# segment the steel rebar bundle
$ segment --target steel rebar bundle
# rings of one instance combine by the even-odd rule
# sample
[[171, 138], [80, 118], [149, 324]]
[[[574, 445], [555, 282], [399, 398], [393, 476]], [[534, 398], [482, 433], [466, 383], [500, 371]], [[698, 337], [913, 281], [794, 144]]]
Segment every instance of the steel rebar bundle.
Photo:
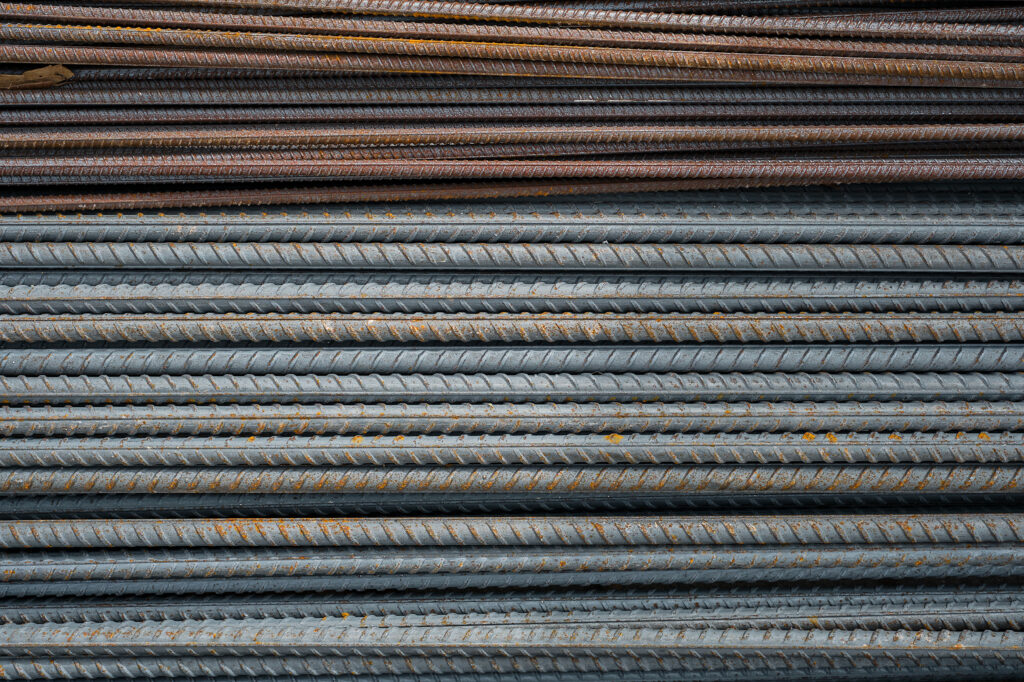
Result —
[[1009, 0], [494, 0], [487, 3], [407, 0], [65, 0], [43, 4], [0, 1], [0, 680], [260, 682], [682, 682], [1021, 680], [1024, 652], [1024, 12]]

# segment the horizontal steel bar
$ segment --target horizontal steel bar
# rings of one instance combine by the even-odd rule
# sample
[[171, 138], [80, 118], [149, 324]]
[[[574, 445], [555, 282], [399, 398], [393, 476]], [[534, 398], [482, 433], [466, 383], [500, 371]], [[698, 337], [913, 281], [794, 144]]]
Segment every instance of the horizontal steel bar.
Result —
[[585, 314], [315, 314], [278, 315], [190, 314], [0, 315], [0, 342], [11, 344], [72, 343], [203, 342], [221, 343], [330, 342], [496, 343], [551, 342], [794, 343], [996, 342], [1007, 343], [1024, 341], [1024, 315], [1015, 314], [785, 314]]
[[[29, 107], [0, 108], [0, 126], [140, 125], [225, 124], [289, 124], [332, 123], [340, 120], [363, 124], [445, 122], [455, 119], [474, 123], [549, 122], [567, 123], [621, 122], [643, 120], [706, 125], [763, 121], [768, 123], [871, 124], [902, 122], [908, 124], [935, 124], [953, 120], [965, 123], [988, 123], [1019, 122], [1024, 119], [1018, 104], [982, 101], [978, 103], [926, 104], [732, 104], [664, 103], [640, 104], [607, 102], [543, 105], [474, 104], [368, 105], [224, 105], [43, 108]], [[974, 93], [982, 89], [964, 88], [964, 93]], [[623, 191], [639, 191], [634, 186]], [[46, 207], [38, 210], [49, 211], [55, 207]]]
[[9, 314], [154, 313], [385, 313], [660, 312], [1014, 312], [1024, 309], [1024, 282], [1019, 280], [897, 279], [866, 278], [858, 275], [809, 277], [738, 275], [689, 276], [654, 273], [643, 275], [524, 274], [434, 274], [294, 273], [188, 272], [32, 271], [0, 271], [0, 312]]
[[362, 435], [388, 434], [615, 433], [710, 433], [807, 431], [814, 432], [968, 431], [987, 432], [1024, 431], [1024, 402], [965, 402], [665, 403], [591, 403], [409, 404], [215, 405], [36, 407], [0, 407], [0, 436], [55, 437], [123, 436], [254, 436], [349, 434]]
[[321, 494], [371, 493], [379, 496], [423, 493], [447, 495], [517, 493], [535, 495], [540, 502], [548, 495], [623, 495], [755, 496], [872, 494], [877, 495], [956, 493], [962, 495], [1017, 494], [1024, 483], [1024, 470], [1018, 465], [848, 465], [829, 464], [794, 466], [623, 466], [389, 467], [280, 467], [142, 468], [122, 467], [107, 469], [71, 468], [9, 468], [0, 470], [0, 492], [8, 495], [161, 493], [212, 494], [220, 493]]
[[[94, 155], [11, 156], [0, 159], [0, 175], [9, 185], [16, 178], [39, 178], [48, 183], [67, 183], [77, 179], [87, 182], [164, 182], [190, 178], [200, 181], [351, 181], [401, 181], [421, 180], [459, 182], [479, 180], [550, 179], [692, 180], [745, 179], [781, 181], [809, 184], [860, 182], [887, 182], [1024, 180], [1024, 157], [1017, 155], [966, 155], [888, 156], [884, 159], [857, 156], [818, 155], [810, 158], [737, 158], [601, 159], [492, 159], [474, 160], [452, 159], [350, 159], [329, 150], [283, 151], [116, 155], [117, 162]], [[4, 45], [0, 42], [0, 58]]]
[[376, 268], [403, 269], [463, 268], [477, 270], [541, 269], [574, 270], [689, 270], [812, 271], [1015, 273], [1024, 271], [1024, 247], [971, 245], [952, 246], [924, 245], [679, 244], [675, 245], [623, 244], [513, 244], [273, 243], [104, 243], [0, 242], [0, 267], [49, 268], [147, 268], [372, 269]]
[[421, 435], [245, 437], [90, 438], [86, 437], [9, 439], [0, 452], [0, 467], [111, 467], [328, 466], [493, 465], [744, 464], [905, 464], [1024, 464], [1024, 432], [991, 433], [983, 432], [925, 433], [905, 432], [857, 433], [804, 431], [776, 433], [647, 434], [615, 433], [531, 435]]
[[[871, 593], [853, 588], [838, 589], [825, 587], [809, 593], [798, 590], [740, 589], [725, 592], [708, 586], [698, 590], [596, 591], [590, 590], [529, 591], [510, 594], [486, 593], [477, 595], [392, 593], [370, 594], [238, 595], [199, 597], [139, 597], [127, 603], [110, 604], [99, 600], [72, 600], [59, 604], [52, 600], [13, 600], [0, 607], [0, 622], [12, 624], [210, 620], [356, 616], [358, 624], [427, 625], [467, 625], [475, 623], [618, 622], [661, 620], [690, 628], [734, 627], [744, 629], [772, 628], [817, 629], [812, 620], [820, 619], [826, 629], [880, 629], [981, 630], [1010, 629], [1023, 598], [1019, 589], [981, 589], [963, 584], [954, 589], [898, 591], [873, 587]], [[1004, 627], [985, 627], [999, 623]]]
[[614, 585], [623, 586], [758, 583], [763, 584], [818, 580], [1018, 578], [1024, 574], [1024, 551], [1008, 542], [1000, 545], [830, 546], [803, 548], [730, 548], [674, 547], [614, 549], [570, 548], [467, 548], [312, 549], [120, 550], [65, 553], [7, 552], [0, 560], [4, 576], [0, 597], [252, 593], [305, 591], [546, 587]]
[[733, 190], [717, 193], [689, 192], [684, 203], [653, 199], [648, 195], [619, 195], [617, 199], [597, 198], [592, 202], [567, 200], [498, 202], [469, 206], [457, 203], [362, 204], [252, 212], [228, 210], [221, 212], [186, 211], [112, 214], [30, 215], [0, 215], [0, 238], [6, 241], [76, 241], [375, 242], [517, 242], [792, 243], [1019, 244], [1023, 241], [1016, 226], [1024, 217], [1024, 205], [1018, 192], [996, 182], [982, 188], [938, 183], [934, 186], [795, 188], [780, 190]]
[[931, 372], [938, 371], [961, 372], [1024, 371], [1024, 344], [925, 344], [909, 346], [889, 345], [644, 346], [623, 344], [584, 348], [573, 346], [547, 346], [540, 348], [509, 346], [454, 347], [294, 347], [164, 348], [16, 349], [0, 351], [0, 376], [238, 374], [422, 373], [601, 372], [745, 372], [756, 371], [795, 372], [811, 369], [822, 372]]
[[748, 373], [420, 374], [396, 375], [241, 375], [0, 377], [0, 405], [54, 404], [59, 405], [178, 403], [324, 403], [381, 403], [618, 402], [773, 401], [933, 401], [1024, 400], [1024, 373], [766, 373]]
[[411, 626], [403, 628], [348, 624], [344, 618], [306, 619], [282, 619], [269, 623], [257, 621], [212, 621], [208, 622], [105, 624], [41, 624], [9, 625], [0, 630], [0, 644], [12, 656], [41, 654], [130, 655], [192, 654], [199, 649], [222, 655], [360, 655], [367, 647], [379, 655], [501, 656], [503, 647], [524, 654], [556, 655], [563, 652], [639, 654], [648, 656], [665, 650], [675, 657], [733, 650], [779, 652], [841, 652], [869, 648], [874, 651], [924, 651], [1008, 653], [1024, 651], [1024, 633], [1011, 632], [847, 631], [738, 630], [696, 630], [632, 625], [613, 627], [598, 625], [559, 626], [540, 625]]
[[24, 127], [0, 129], [0, 146], [13, 151], [154, 149], [170, 151], [277, 148], [357, 148], [382, 153], [381, 147], [401, 146], [398, 156], [413, 157], [419, 145], [461, 146], [491, 146], [510, 150], [540, 148], [544, 145], [565, 145], [566, 153], [582, 153], [603, 148], [642, 151], [649, 145], [668, 150], [694, 150], [781, 148], [847, 148], [852, 145], [891, 145], [1017, 143], [1024, 141], [1024, 125], [1017, 123], [974, 123], [970, 122], [830, 125], [801, 123], [786, 125], [702, 125], [644, 121], [640, 123], [495, 123], [484, 125], [463, 123], [441, 127], [419, 124], [390, 125], [381, 127], [328, 124], [284, 125], [151, 126], [115, 127]]
[[171, 518], [180, 519], [257, 517], [261, 518], [442, 515], [580, 514], [765, 512], [841, 512], [868, 509], [955, 509], [1002, 512], [1018, 508], [1023, 496], [1014, 490], [997, 490], [988, 492], [925, 490], [845, 491], [840, 494], [808, 492], [762, 493], [739, 490], [712, 495], [692, 495], [686, 492], [653, 494], [628, 492], [550, 493], [539, 496], [531, 491], [449, 494], [441, 493], [407, 493], [400, 495], [369, 493], [190, 493], [24, 494], [0, 496], [0, 519], [27, 520], [74, 519], [138, 519]]
[[1022, 102], [1024, 93], [1014, 88], [995, 88], [801, 87], [773, 88], [723, 85], [718, 87], [622, 84], [536, 83], [533, 77], [526, 84], [505, 83], [484, 77], [466, 78], [435, 76], [433, 80], [404, 81], [400, 78], [332, 77], [328, 75], [260, 78], [243, 71], [237, 78], [188, 79], [191, 70], [180, 67], [173, 72], [156, 74], [163, 78], [145, 78], [149, 69], [138, 69], [139, 75], [121, 80], [110, 79], [82, 80], [80, 72], [87, 69], [76, 69], [74, 80], [59, 88], [6, 90], [0, 93], [0, 106], [142, 106], [318, 104], [512, 104], [517, 106], [590, 102], [625, 103], [766, 104], [928, 104], [994, 104]]
[[456, 517], [365, 519], [354, 518], [266, 519], [262, 518], [111, 521], [107, 520], [9, 520], [0, 524], [0, 548], [9, 549], [212, 547], [370, 547], [557, 546], [686, 546], [711, 545], [736, 546], [779, 546], [907, 544], [1021, 543], [1024, 539], [1024, 514], [963, 514], [749, 515], [702, 515], [698, 517], [670, 515], [563, 517]]
[[715, 657], [651, 656], [610, 657], [575, 654], [571, 657], [530, 656], [526, 662], [516, 662], [513, 657], [356, 656], [204, 657], [189, 656], [139, 657], [90, 657], [87, 662], [77, 657], [26, 657], [6, 659], [0, 679], [18, 680], [61, 679], [76, 680], [142, 678], [155, 682], [194, 679], [204, 682], [273, 682], [284, 678], [297, 682], [334, 682], [340, 677], [370, 677], [379, 682], [604, 682], [611, 676], [631, 682], [660, 682], [668, 676], [700, 677], [703, 682], [779, 682], [781, 669], [790, 682], [815, 682], [825, 671], [830, 679], [845, 682], [872, 682], [886, 676], [921, 682], [957, 682], [971, 676], [995, 680], [1010, 680], [1024, 662], [1024, 656], [1002, 654], [999, 658], [950, 654], [942, 652], [888, 652], [884, 658], [864, 652], [846, 652], [843, 656], [816, 655], [812, 652], [787, 653], [726, 651]]

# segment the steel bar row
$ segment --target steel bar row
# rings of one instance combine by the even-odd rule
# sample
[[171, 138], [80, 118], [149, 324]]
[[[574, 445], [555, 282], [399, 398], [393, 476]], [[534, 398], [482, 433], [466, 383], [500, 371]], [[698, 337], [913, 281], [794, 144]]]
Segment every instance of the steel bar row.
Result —
[[[819, 434], [890, 432], [922, 433], [967, 431], [1001, 438], [1000, 433], [1024, 431], [1024, 402], [866, 402], [858, 402], [634, 403], [449, 403], [347, 404], [341, 403], [220, 405], [44, 406], [0, 407], [0, 435], [7, 437], [76, 438], [107, 436], [263, 436], [459, 434], [655, 434], [681, 433], [712, 434], [810, 432], [821, 445]], [[36, 441], [27, 438], [16, 442], [26, 445]], [[983, 447], [986, 442], [979, 438], [973, 447]]]
[[1024, 344], [827, 345], [647, 346], [622, 344], [585, 347], [549, 345], [542, 348], [514, 346], [446, 347], [362, 347], [332, 346], [296, 348], [239, 346], [204, 349], [176, 349], [144, 347], [79, 349], [5, 350], [0, 371], [4, 376], [121, 375], [335, 374], [430, 373], [476, 374], [577, 372], [799, 372], [811, 365], [823, 372], [994, 372], [1024, 371]]

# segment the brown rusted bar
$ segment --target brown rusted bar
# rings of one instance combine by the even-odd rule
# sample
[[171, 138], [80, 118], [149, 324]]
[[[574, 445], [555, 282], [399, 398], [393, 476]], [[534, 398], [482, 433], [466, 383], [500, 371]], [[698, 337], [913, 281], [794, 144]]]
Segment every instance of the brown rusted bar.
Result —
[[[1024, 65], [1012, 63], [794, 55], [747, 54], [575, 46], [481, 43], [393, 38], [365, 38], [275, 33], [204, 31], [181, 29], [150, 30], [134, 28], [15, 24], [0, 24], [0, 38], [21, 42], [75, 42], [218, 49], [290, 51], [310, 51], [364, 55], [395, 55], [458, 60], [506, 60], [518, 62], [548, 62], [611, 66], [631, 66], [654, 69], [768, 73], [804, 73], [841, 78], [852, 76], [883, 78], [889, 82], [912, 84], [919, 81], [949, 80], [957, 83], [1024, 85]], [[342, 60], [343, 54], [331, 54]]]
[[78, 22], [109, 26], [134, 26], [156, 28], [203, 29], [422, 39], [616, 47], [822, 55], [992, 61], [1017, 61], [1021, 56], [1018, 48], [989, 45], [953, 45], [937, 43], [889, 42], [690, 33], [684, 34], [649, 31], [622, 31], [571, 27], [424, 22], [367, 18], [289, 16], [256, 14], [238, 14], [162, 9], [0, 3], [0, 19], [34, 22], [71, 23]]
[[[354, 14], [458, 20], [505, 22], [706, 33], [823, 36], [863, 38], [958, 41], [963, 40], [1018, 45], [1024, 42], [1024, 27], [1017, 25], [997, 25], [903, 21], [896, 19], [878, 21], [841, 18], [691, 14], [564, 8], [547, 5], [504, 5], [422, 0], [180, 0], [178, 4], [208, 8], [241, 8], [263, 12], [297, 12]], [[164, 4], [156, 0], [144, 0], [144, 4]]]
[[[620, 125], [518, 125], [419, 127], [355, 128], [346, 126], [252, 127], [97, 128], [85, 128], [69, 131], [61, 129], [0, 129], [0, 146], [18, 150], [40, 149], [113, 148], [139, 146], [172, 147], [348, 146], [483, 145], [522, 145], [555, 144], [567, 145], [560, 153], [578, 149], [581, 154], [631, 151], [630, 147], [598, 147], [616, 144], [692, 145], [688, 149], [701, 149], [701, 145], [730, 144], [739, 149], [757, 147], [761, 145], [804, 146], [922, 142], [967, 142], [1024, 141], [1024, 124], [879, 125], [861, 126], [706, 126]], [[415, 153], [415, 148], [404, 152], [393, 150], [392, 154]]]

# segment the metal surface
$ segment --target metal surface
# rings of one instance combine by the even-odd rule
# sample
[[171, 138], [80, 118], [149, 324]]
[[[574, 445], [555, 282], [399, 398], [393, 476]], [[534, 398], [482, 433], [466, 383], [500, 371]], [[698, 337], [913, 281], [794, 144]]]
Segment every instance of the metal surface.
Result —
[[1024, 666], [1024, 28], [1015, 3], [917, 0], [496, 0], [492, 3], [392, 0], [161, 0], [67, 3], [0, 2], [0, 433], [0, 680], [260, 682], [717, 682], [948, 682], [1019, 680]]

